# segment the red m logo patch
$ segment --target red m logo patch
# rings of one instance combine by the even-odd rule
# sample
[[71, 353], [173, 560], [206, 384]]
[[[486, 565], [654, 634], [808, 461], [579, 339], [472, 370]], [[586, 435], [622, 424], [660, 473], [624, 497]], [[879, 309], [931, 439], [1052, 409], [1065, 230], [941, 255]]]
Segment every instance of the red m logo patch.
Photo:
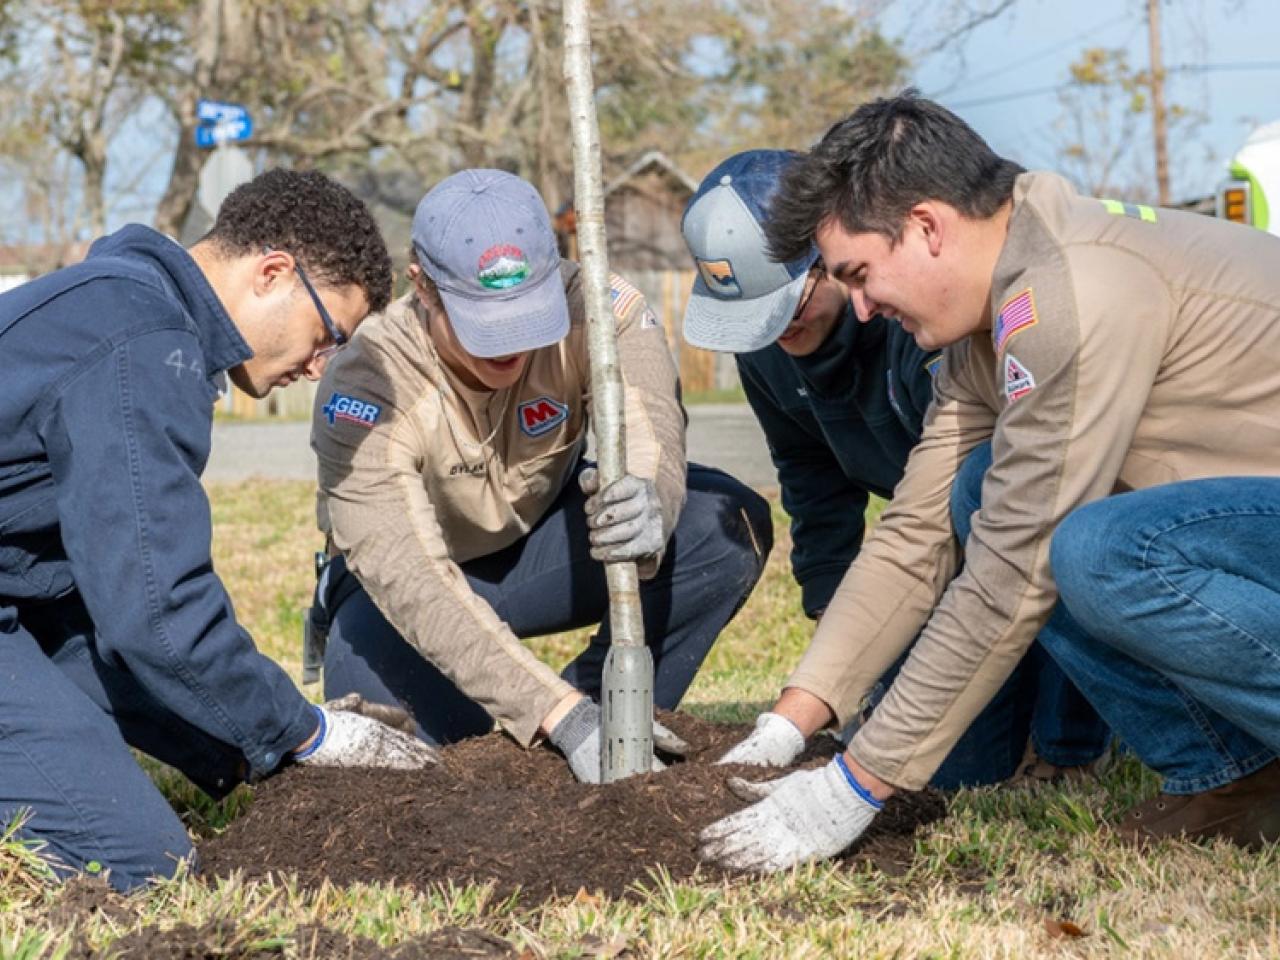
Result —
[[552, 430], [568, 417], [568, 406], [546, 396], [542, 396], [520, 404], [517, 409], [520, 428], [527, 436], [538, 437]]

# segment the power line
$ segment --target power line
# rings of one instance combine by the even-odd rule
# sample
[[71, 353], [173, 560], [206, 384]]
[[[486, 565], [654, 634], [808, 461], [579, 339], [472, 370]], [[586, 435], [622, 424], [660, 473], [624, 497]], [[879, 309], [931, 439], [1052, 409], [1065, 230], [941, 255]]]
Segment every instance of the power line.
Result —
[[965, 79], [950, 87], [927, 95], [932, 98], [936, 99], [956, 89], [971, 87], [985, 80], [1003, 75], [1012, 70], [1062, 50], [1085, 38], [1093, 35], [1102, 30], [1134, 17], [1134, 13], [1123, 13], [1097, 24], [1052, 45], [1038, 49], [1017, 60], [1004, 63], [1000, 68]]
[[[952, 103], [947, 105], [950, 109], [955, 110], [1021, 100], [1061, 91], [1073, 87], [1083, 86], [1072, 81], [1059, 83]], [[1166, 68], [1165, 73], [1201, 73], [1243, 71], [1259, 71], [1280, 70], [1280, 61], [1250, 61], [1203, 64], [1184, 64]]]

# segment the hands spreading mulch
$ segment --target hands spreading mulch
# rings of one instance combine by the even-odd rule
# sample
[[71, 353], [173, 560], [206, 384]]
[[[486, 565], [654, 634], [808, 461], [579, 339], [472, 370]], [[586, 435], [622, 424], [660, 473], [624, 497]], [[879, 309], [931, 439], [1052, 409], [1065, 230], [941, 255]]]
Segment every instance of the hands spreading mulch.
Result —
[[[445, 747], [440, 765], [420, 772], [291, 769], [259, 786], [249, 811], [199, 850], [203, 873], [224, 875], [240, 869], [247, 879], [295, 872], [303, 885], [392, 882], [421, 888], [432, 883], [494, 882], [499, 898], [519, 891], [525, 904], [580, 890], [617, 897], [637, 894], [636, 884], [651, 884], [650, 873], [660, 867], [678, 881], [700, 874], [718, 879], [725, 871], [699, 862], [697, 836], [702, 827], [746, 805], [725, 786], [729, 776], [771, 780], [786, 770], [714, 765], [714, 760], [748, 733], [751, 727], [717, 725], [677, 712], [660, 718], [691, 745], [690, 757], [659, 772], [601, 786], [578, 784], [559, 755], [548, 748], [523, 749], [500, 732]], [[909, 856], [915, 827], [942, 817], [946, 806], [938, 795], [925, 793], [895, 796], [844, 862], [901, 865]], [[836, 740], [819, 736], [797, 765], [813, 767], [836, 753]]]

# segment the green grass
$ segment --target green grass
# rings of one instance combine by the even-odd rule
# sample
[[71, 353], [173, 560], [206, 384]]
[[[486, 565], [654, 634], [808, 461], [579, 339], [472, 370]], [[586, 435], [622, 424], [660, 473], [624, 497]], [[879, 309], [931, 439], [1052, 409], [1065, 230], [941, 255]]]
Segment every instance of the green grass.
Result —
[[[289, 880], [268, 883], [183, 876], [122, 900], [118, 910], [84, 917], [73, 928], [57, 909], [64, 891], [51, 883], [39, 857], [10, 830], [0, 830], [0, 960], [58, 960], [82, 933], [99, 951], [142, 925], [231, 921], [226, 946], [285, 944], [302, 924], [319, 923], [389, 945], [450, 925], [480, 926], [509, 940], [530, 958], [631, 956], [776, 958], [781, 957], [1015, 958], [1036, 957], [1280, 957], [1280, 849], [1250, 855], [1231, 848], [1170, 844], [1142, 854], [1116, 844], [1102, 824], [1155, 789], [1155, 778], [1131, 760], [1119, 763], [1098, 783], [1064, 788], [964, 790], [951, 801], [947, 817], [919, 835], [914, 862], [900, 876], [866, 867], [854, 873], [814, 864], [774, 877], [695, 885], [655, 875], [636, 902], [581, 895], [537, 906], [496, 899], [488, 886], [442, 887], [424, 891], [365, 885], [302, 892]], [[313, 497], [306, 483], [260, 482], [213, 487], [216, 565], [260, 647], [299, 677], [298, 612], [308, 600], [312, 581]], [[777, 546], [759, 588], [714, 649], [684, 708], [714, 720], [747, 720], [772, 700], [811, 635], [788, 569], [786, 519], [776, 507]], [[146, 767], [197, 837], [221, 829], [252, 802], [245, 787], [220, 804], [212, 803], [174, 772], [148, 762]], [[586, 633], [581, 632], [534, 641], [538, 654], [557, 664], [569, 659]], [[1081, 939], [1054, 937], [1048, 930], [1070, 920], [1088, 933]]]

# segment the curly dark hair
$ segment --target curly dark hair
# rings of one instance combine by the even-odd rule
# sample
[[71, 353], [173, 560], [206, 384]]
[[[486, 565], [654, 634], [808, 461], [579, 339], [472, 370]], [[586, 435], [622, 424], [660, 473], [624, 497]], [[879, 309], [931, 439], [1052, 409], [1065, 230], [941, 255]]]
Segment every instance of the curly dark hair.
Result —
[[815, 148], [784, 171], [764, 225], [770, 257], [784, 263], [806, 253], [823, 222], [832, 221], [852, 233], [879, 233], [896, 244], [910, 209], [920, 201], [944, 201], [972, 220], [990, 217], [1011, 197], [1015, 178], [1024, 171], [1020, 165], [997, 155], [968, 124], [947, 109], [909, 89], [896, 96], [867, 102], [830, 128]]
[[389, 302], [392, 288], [392, 262], [376, 222], [365, 204], [347, 189], [321, 172], [271, 169], [235, 189], [221, 205], [213, 227], [204, 238], [233, 256], [259, 252], [266, 246], [292, 254], [318, 283], [338, 287], [354, 284], [364, 292], [372, 313], [383, 311]]

